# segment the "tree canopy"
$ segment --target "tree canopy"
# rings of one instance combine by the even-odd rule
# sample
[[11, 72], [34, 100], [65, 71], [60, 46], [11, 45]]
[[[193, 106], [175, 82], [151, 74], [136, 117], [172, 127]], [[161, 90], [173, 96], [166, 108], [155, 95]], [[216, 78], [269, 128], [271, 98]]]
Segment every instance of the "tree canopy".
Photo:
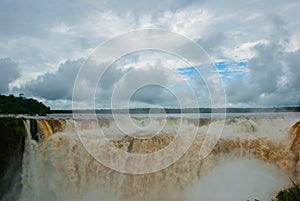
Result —
[[6, 96], [4, 95], [0, 95], [0, 114], [29, 114], [33, 115], [34, 114], [45, 115], [49, 113], [50, 113], [50, 107], [45, 106], [44, 104], [32, 98], [28, 99], [22, 96], [18, 97], [16, 97], [13, 95]]

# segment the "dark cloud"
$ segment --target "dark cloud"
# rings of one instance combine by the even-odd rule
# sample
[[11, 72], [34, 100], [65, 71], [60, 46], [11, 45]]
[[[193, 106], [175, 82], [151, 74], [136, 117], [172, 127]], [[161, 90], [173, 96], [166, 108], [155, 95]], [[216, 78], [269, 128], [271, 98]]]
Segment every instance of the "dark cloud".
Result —
[[18, 64], [9, 58], [0, 58], [0, 93], [8, 93], [9, 91], [9, 84], [16, 80], [20, 75], [20, 69]]
[[255, 106], [271, 106], [294, 105], [300, 105], [300, 86], [296, 80], [300, 80], [299, 65], [300, 59], [300, 50], [294, 51], [286, 51], [289, 42], [287, 39], [290, 33], [286, 28], [285, 22], [280, 17], [276, 16], [271, 19], [273, 19], [272, 33], [270, 37], [271, 41], [267, 44], [259, 44], [254, 47], [254, 49], [256, 56], [250, 59], [248, 64], [249, 72], [249, 76], [239, 80], [232, 81], [227, 87], [227, 93], [228, 99], [232, 104], [239, 103], [243, 103]]
[[148, 85], [150, 86], [143, 87], [136, 91], [131, 98], [131, 102], [132, 101], [142, 102], [150, 104], [159, 104], [163, 102], [161, 101], [163, 97], [162, 96], [164, 93], [164, 88], [159, 86], [153, 85]]
[[26, 94], [50, 100], [65, 99], [71, 100], [72, 96], [72, 91], [75, 79], [79, 69], [83, 62], [83, 60], [81, 59], [76, 61], [67, 61], [59, 66], [58, 70], [53, 73], [46, 73], [29, 82], [23, 87], [19, 90]]
[[105, 72], [99, 81], [99, 85], [98, 85], [101, 90], [112, 90], [112, 87], [113, 89], [115, 83], [119, 81], [124, 73], [126, 73], [127, 70], [122, 69], [119, 67], [115, 65], [111, 65]]
[[100, 81], [97, 96], [96, 102], [103, 104], [107, 107], [111, 105], [111, 101], [113, 101], [115, 107], [126, 107], [129, 102], [139, 103], [141, 106], [154, 104], [157, 105], [168, 105], [169, 107], [174, 106], [174, 103], [176, 103], [176, 97], [167, 89], [167, 85], [169, 85], [172, 81], [167, 79], [171, 78], [170, 77], [167, 70], [160, 67], [152, 67], [145, 68], [130, 68], [126, 70], [119, 68], [114, 67], [110, 68]]
[[217, 32], [215, 33], [207, 34], [201, 38], [197, 40], [197, 43], [202, 46], [203, 49], [209, 52], [216, 48], [219, 48], [227, 38], [226, 37], [224, 34], [225, 33]]

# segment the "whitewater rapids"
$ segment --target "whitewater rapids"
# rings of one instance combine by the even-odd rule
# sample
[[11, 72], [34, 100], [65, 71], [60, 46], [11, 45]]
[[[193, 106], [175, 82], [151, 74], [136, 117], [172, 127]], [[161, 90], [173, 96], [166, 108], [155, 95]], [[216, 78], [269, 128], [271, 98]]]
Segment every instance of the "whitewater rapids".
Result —
[[[187, 118], [182, 122], [185, 130], [180, 131], [187, 133], [197, 128], [197, 134], [188, 150], [178, 161], [163, 169], [152, 173], [142, 174], [131, 174], [118, 172], [102, 164], [87, 150], [77, 132], [79, 130], [84, 133], [85, 139], [90, 141], [103, 140], [102, 137], [96, 138], [99, 126], [114, 147], [126, 152], [136, 154], [145, 154], [155, 152], [169, 145], [174, 139], [180, 121], [176, 118], [169, 118], [165, 120], [159, 118], [152, 120], [153, 125], [161, 125], [164, 121], [164, 127], [157, 135], [145, 137], [151, 135], [151, 128], [142, 138], [122, 134], [112, 119], [104, 118], [97, 121], [62, 118], [55, 118], [26, 120], [27, 132], [23, 161], [22, 182], [23, 186], [21, 200], [157, 200], [231, 200], [272, 200], [278, 191], [290, 184], [289, 177], [299, 183], [300, 177], [299, 148], [300, 144], [300, 114], [273, 116], [266, 115], [245, 117], [230, 117], [226, 120], [224, 129], [220, 138], [210, 154], [203, 160], [199, 160], [199, 152], [209, 125], [219, 120], [212, 120]], [[122, 160], [108, 151], [104, 155], [110, 160]], [[137, 123], [142, 125], [147, 124], [147, 119], [139, 118], [133, 118]], [[32, 127], [36, 123], [36, 132]], [[126, 123], [129, 119], [121, 120]]]

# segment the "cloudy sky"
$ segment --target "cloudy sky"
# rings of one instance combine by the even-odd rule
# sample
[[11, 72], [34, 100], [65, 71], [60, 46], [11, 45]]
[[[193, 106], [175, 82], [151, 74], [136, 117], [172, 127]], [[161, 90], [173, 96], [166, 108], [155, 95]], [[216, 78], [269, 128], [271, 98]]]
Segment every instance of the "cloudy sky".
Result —
[[[48, 1], [28, 0], [24, 1], [8, 0], [0, 0], [0, 94], [15, 94], [24, 93], [26, 97], [35, 97], [55, 109], [70, 109], [72, 105], [74, 83], [79, 71], [92, 53], [106, 41], [132, 31], [151, 28], [174, 32], [192, 40], [206, 51], [215, 67], [214, 75], [220, 76], [226, 95], [226, 106], [239, 107], [293, 106], [300, 104], [300, 20], [300, 0], [258, 0], [248, 1], [226, 0], [222, 1], [210, 0], [186, 0], [182, 1], [168, 0], [153, 1], [141, 0], [119, 1], [115, 0], [103, 1], [81, 0], [67, 1], [56, 0]], [[141, 85], [130, 97], [131, 107], [157, 106], [172, 107], [190, 107], [197, 106], [206, 107], [211, 105], [210, 96], [213, 92], [206, 85], [205, 79], [213, 81], [216, 77], [203, 78], [204, 74], [196, 76], [197, 69], [203, 69], [208, 64], [200, 63], [193, 66], [179, 58], [163, 52], [146, 50], [130, 54], [115, 60], [100, 80], [93, 70], [85, 78], [91, 82], [98, 82], [95, 94], [96, 107], [111, 107], [112, 97], [116, 99], [116, 107], [121, 107], [135, 85]], [[91, 107], [84, 100], [73, 99], [81, 103], [81, 107]], [[191, 99], [196, 98], [200, 105], [196, 105]], [[86, 82], [82, 88], [88, 89], [90, 85]], [[145, 78], [148, 83], [155, 83], [144, 86]], [[215, 85], [216, 90], [221, 85]], [[193, 97], [188, 95], [193, 91]]]

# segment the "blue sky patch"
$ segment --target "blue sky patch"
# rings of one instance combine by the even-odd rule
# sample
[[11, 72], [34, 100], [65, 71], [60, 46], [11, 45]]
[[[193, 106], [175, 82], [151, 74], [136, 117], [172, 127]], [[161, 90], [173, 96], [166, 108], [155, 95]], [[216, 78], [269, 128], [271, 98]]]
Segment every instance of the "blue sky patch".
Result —
[[[215, 63], [216, 71], [220, 76], [224, 84], [226, 84], [233, 80], [238, 79], [240, 79], [248, 75], [247, 60], [243, 60], [241, 61], [223, 62], [219, 62]], [[197, 74], [196, 69], [197, 68], [204, 67], [202, 66], [198, 66], [196, 67], [186, 67], [178, 68], [177, 71], [180, 74], [187, 77], [192, 80], [194, 80]]]

